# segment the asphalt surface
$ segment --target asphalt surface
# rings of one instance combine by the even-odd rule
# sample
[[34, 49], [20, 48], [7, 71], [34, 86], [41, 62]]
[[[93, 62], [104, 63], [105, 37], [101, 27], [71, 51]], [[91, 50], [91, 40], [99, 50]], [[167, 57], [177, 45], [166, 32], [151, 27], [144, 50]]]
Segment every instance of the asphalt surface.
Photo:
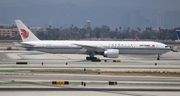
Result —
[[[54, 74], [53, 73], [49, 74], [41, 73], [16, 73], [18, 72], [0, 72], [0, 95], [5, 96], [22, 96], [27, 95], [26, 92], [32, 92], [28, 95], [41, 96], [45, 96], [52, 95], [56, 96], [61, 95], [76, 95], [80, 96], [89, 95], [99, 95], [103, 96], [105, 95], [120, 96], [118, 95], [125, 96], [171, 96], [169, 95], [175, 96], [179, 96], [180, 92], [180, 77], [152, 76], [141, 76], [109, 75], [95, 75], [73, 74], [62, 74], [58, 73]], [[8, 70], [31, 69], [60, 69], [60, 68], [64, 69], [68, 68], [73, 70], [76, 69], [82, 69], [84, 68], [94, 70], [101, 70], [106, 71], [104, 70], [119, 71], [164, 71], [179, 72], [180, 66], [180, 53], [178, 52], [175, 53], [171, 52], [162, 55], [160, 61], [156, 61], [157, 55], [120, 55], [119, 58], [122, 61], [118, 63], [111, 62], [113, 60], [102, 57], [100, 58], [109, 60], [107, 62], [90, 62], [85, 60], [86, 55], [66, 54], [48, 54], [34, 51], [32, 52], [5, 51], [7, 52], [0, 52], [0, 70]], [[18, 84], [13, 83], [12, 80], [16, 82], [17, 81], [23, 82], [24, 81], [38, 82], [45, 81], [62, 80], [71, 81], [75, 81], [82, 82], [80, 81], [89, 82], [99, 82], [112, 81], [123, 82], [116, 86], [105, 85], [97, 84], [92, 85], [88, 83], [86, 86], [78, 85], [64, 85], [56, 86], [38, 85], [40, 84], [34, 85], [29, 84], [25, 85], [20, 83]], [[28, 65], [17, 65], [16, 62], [28, 62]], [[42, 94], [36, 93], [40, 91], [42, 92]], [[11, 83], [1, 83], [3, 82], [9, 82]], [[69, 93], [70, 90], [73, 93]], [[66, 61], [68, 63], [66, 66]]]
[[75, 74], [77, 75], [71, 74], [44, 74], [30, 75], [32, 74], [26, 75], [28, 74], [20, 75], [22, 74], [18, 75], [14, 75], [10, 74], [11, 75], [4, 74], [0, 74], [0, 78], [3, 78], [3, 80], [11, 81], [12, 80], [18, 81], [23, 80], [71, 80], [88, 81], [130, 81], [134, 82], [134, 81], [151, 82], [179, 82], [180, 84], [180, 77], [166, 77], [150, 76], [114, 76], [108, 75], [110, 76], [106, 75], [79, 75]]

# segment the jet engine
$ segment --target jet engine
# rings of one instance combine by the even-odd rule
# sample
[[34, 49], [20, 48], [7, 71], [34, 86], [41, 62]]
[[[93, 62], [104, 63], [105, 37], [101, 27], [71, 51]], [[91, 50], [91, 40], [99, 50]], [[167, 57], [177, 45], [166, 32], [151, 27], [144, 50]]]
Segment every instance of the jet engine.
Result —
[[113, 58], [118, 58], [119, 56], [119, 50], [115, 49], [106, 49], [108, 50], [104, 51], [104, 56], [103, 54], [104, 57]]

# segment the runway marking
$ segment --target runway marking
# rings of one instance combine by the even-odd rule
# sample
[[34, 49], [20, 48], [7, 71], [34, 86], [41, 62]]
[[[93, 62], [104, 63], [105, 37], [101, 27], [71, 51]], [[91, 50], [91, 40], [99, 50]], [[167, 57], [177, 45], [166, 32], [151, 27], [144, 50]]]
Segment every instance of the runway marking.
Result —
[[71, 58], [64, 56], [62, 54], [58, 55], [67, 59], [71, 60]]
[[18, 54], [17, 55], [23, 59], [27, 59], [22, 56], [23, 55]]

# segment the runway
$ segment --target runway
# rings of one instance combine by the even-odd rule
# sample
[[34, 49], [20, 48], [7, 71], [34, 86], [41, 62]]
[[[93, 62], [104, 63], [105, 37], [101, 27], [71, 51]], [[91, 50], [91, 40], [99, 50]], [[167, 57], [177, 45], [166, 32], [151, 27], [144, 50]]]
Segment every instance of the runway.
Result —
[[153, 88], [155, 89], [149, 88], [96, 88], [86, 87], [82, 88], [84, 87], [79, 88], [75, 88], [67, 87], [67, 86], [63, 88], [61, 87], [45, 87], [47, 88], [41, 87], [36, 88], [38, 87], [26, 87], [22, 86], [24, 87], [21, 86], [21, 88], [12, 88], [14, 87], [8, 88], [0, 88], [0, 92], [3, 91], [143, 91], [141, 92], [145, 91], [148, 92], [146, 91], [155, 92], [160, 92], [158, 91], [165, 92], [169, 92], [167, 91], [172, 92], [179, 92], [180, 90], [180, 89], [164, 88], [160, 88], [162, 89], [158, 88]]
[[51, 81], [56, 80], [65, 80], [70, 81], [68, 80], [85, 81], [129, 81], [133, 82], [137, 81], [142, 82], [176, 82], [180, 83], [180, 77], [165, 77], [149, 76], [119, 76], [103, 75], [85, 75], [81, 74], [77, 75], [76, 73], [76, 75], [72, 74], [32, 74], [34, 75], [30, 74], [14, 74], [16, 75], [11, 74], [7, 75], [9, 74], [2, 74], [1, 73], [0, 78], [3, 78], [3, 80], [9, 81], [13, 80], [18, 81], [27, 80], [25, 81], [30, 80], [30, 81], [33, 80], [47, 80]]
[[[112, 74], [78, 74], [74, 73], [68, 74], [58, 72], [37, 72], [33, 70], [69, 70], [69, 71], [73, 70], [73, 72], [87, 70], [87, 72], [93, 71], [102, 72], [108, 71], [117, 72], [158, 72], [162, 73], [175, 72], [180, 72], [180, 52], [170, 52], [162, 55], [160, 61], [156, 60], [157, 56], [155, 55], [120, 55], [119, 58], [122, 62], [112, 62], [112, 59], [110, 59], [99, 56], [103, 62], [91, 62], [85, 60], [86, 55], [68, 54], [49, 54], [35, 51], [29, 52], [7, 51], [5, 52], [0, 52], [0, 56], [1, 60], [0, 65], [0, 95], [5, 96], [15, 96], [12, 94], [23, 96], [27, 93], [31, 96], [33, 95], [38, 96], [49, 96], [50, 94], [54, 96], [62, 95], [76, 95], [80, 96], [98, 95], [102, 96], [106, 95], [117, 96], [127, 96], [131, 95], [136, 96], [167, 96], [171, 95], [175, 96], [179, 96], [180, 92], [180, 76], [162, 75], [158, 75], [158, 76], [150, 74], [143, 75], [125, 74]], [[52, 81], [59, 81], [57, 80], [65, 81], [69, 81], [69, 85], [52, 85]], [[108, 81], [116, 81], [118, 85], [109, 85]], [[27, 62], [27, 64], [18, 65], [16, 62]], [[86, 86], [81, 85], [81, 82], [85, 82]], [[103, 60], [109, 60], [105, 63]], [[71, 94], [67, 91], [73, 92]], [[39, 90], [42, 93], [38, 93]], [[20, 91], [23, 94], [19, 94]]]
[[90, 88], [43, 88], [39, 87], [33, 88], [24, 88], [24, 86], [20, 86], [20, 88], [0, 88], [0, 95], [3, 96], [37, 96], [52, 96], [50, 95], [57, 96], [61, 95], [72, 96], [179, 96], [179, 90], [174, 89], [158, 89], [160, 90], [154, 89], [148, 89], [140, 88], [142, 89], [125, 88], [119, 88], [109, 89], [103, 88], [105, 89], [99, 88], [94, 89]]

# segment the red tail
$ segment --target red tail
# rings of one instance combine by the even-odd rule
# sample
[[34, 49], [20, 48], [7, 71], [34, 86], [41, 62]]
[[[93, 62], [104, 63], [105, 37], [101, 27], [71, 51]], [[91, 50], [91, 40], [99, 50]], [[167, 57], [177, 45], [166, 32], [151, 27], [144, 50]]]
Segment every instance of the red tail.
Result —
[[140, 41], [137, 36], [136, 38], [135, 36], [136, 41]]

